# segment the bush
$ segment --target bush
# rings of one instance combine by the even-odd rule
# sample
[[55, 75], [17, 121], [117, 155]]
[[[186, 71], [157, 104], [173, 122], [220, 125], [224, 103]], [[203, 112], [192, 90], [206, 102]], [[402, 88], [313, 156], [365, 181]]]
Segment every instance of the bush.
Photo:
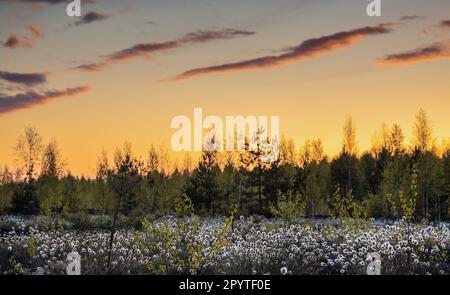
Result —
[[388, 215], [387, 209], [386, 206], [387, 205], [384, 199], [380, 195], [376, 194], [369, 194], [365, 200], [365, 208], [368, 216], [373, 216], [374, 218], [378, 218], [387, 217]]
[[305, 200], [300, 193], [294, 193], [290, 192], [286, 194], [283, 194], [279, 192], [275, 204], [271, 205], [270, 208], [271, 213], [276, 217], [282, 218], [286, 221], [290, 222], [305, 216], [305, 212], [306, 204]]
[[[144, 235], [137, 235], [136, 238], [143, 252], [148, 252], [156, 258], [147, 263], [148, 270], [152, 273], [169, 273], [188, 274], [195, 275], [204, 273], [207, 269], [208, 257], [216, 254], [229, 243], [228, 237], [231, 230], [235, 212], [235, 210], [232, 211], [222, 227], [216, 234], [212, 242], [209, 244], [202, 241], [200, 233], [201, 219], [190, 215], [195, 211], [192, 202], [186, 195], [182, 195], [176, 202], [175, 213], [179, 216], [174, 220], [168, 220], [158, 224], [152, 223], [144, 219], [143, 222]], [[160, 251], [162, 246], [165, 251]]]

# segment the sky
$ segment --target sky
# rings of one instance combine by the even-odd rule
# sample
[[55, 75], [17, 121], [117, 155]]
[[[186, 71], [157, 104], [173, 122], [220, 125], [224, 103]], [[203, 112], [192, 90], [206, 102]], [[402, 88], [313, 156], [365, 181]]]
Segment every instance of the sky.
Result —
[[169, 124], [175, 116], [185, 115], [193, 119], [193, 108], [201, 107], [205, 116], [280, 116], [280, 133], [294, 140], [298, 148], [308, 138], [321, 138], [327, 153], [332, 156], [339, 152], [342, 142], [342, 126], [347, 116], [352, 116], [357, 128], [357, 138], [361, 150], [370, 148], [373, 134], [383, 124], [400, 124], [408, 139], [412, 132], [414, 116], [422, 107], [433, 122], [434, 134], [439, 141], [450, 137], [450, 86], [450, 2], [446, 0], [382, 0], [382, 16], [370, 18], [366, 13], [367, 0], [147, 0], [122, 1], [116, 0], [97, 0], [81, 1], [82, 17], [69, 17], [66, 13], [66, 0], [0, 0], [0, 165], [14, 166], [13, 147], [26, 126], [35, 126], [46, 140], [57, 139], [70, 170], [75, 174], [94, 175], [98, 157], [103, 149], [111, 152], [128, 140], [136, 153], [145, 156], [151, 144], [167, 146], [170, 152], [170, 140], [175, 131]]

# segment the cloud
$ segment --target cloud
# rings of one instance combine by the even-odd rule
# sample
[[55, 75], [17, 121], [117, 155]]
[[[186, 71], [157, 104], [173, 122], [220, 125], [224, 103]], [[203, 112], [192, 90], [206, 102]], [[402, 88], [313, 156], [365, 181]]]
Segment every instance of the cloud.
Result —
[[434, 43], [428, 46], [422, 47], [401, 53], [388, 55], [378, 61], [380, 64], [393, 66], [394, 65], [401, 65], [435, 60], [450, 59], [450, 41], [445, 42], [440, 42]]
[[33, 86], [38, 84], [42, 84], [46, 82], [46, 74], [38, 73], [15, 73], [3, 71], [0, 71], [0, 79], [12, 83], [19, 84], [27, 86]]
[[23, 86], [9, 83], [3, 83], [0, 79], [0, 93], [5, 92], [13, 92], [24, 91], [23, 88], [24, 88]]
[[42, 29], [41, 31], [40, 27], [34, 25], [31, 25], [27, 26], [27, 27], [32, 34], [36, 37], [40, 38], [44, 36]]
[[176, 39], [164, 42], [146, 43], [137, 44], [128, 48], [114, 52], [114, 53], [107, 55], [103, 61], [97, 63], [85, 64], [75, 67], [76, 70], [94, 71], [98, 71], [112, 64], [126, 60], [138, 57], [151, 58], [151, 54], [157, 52], [171, 50], [181, 47], [190, 43], [202, 43], [222, 39], [230, 39], [239, 36], [246, 36], [256, 34], [253, 32], [243, 30], [227, 29], [214, 31], [212, 30], [202, 30], [184, 35]]
[[13, 48], [20, 47], [18, 46], [22, 46], [25, 44], [22, 44], [21, 40], [15, 35], [10, 35], [6, 41], [3, 44], [4, 47]]
[[3, 44], [4, 47], [14, 49], [12, 48], [17, 48], [21, 47], [24, 48], [28, 47], [29, 48], [33, 46], [34, 42], [38, 39], [43, 37], [43, 33], [41, 29], [37, 26], [30, 25], [25, 27], [30, 31], [31, 35], [32, 36], [20, 36], [13, 34], [9, 35], [7, 39]]
[[425, 18], [423, 16], [413, 15], [407, 15], [403, 16], [399, 19], [402, 21], [409, 21], [414, 20], [421, 19]]
[[169, 80], [181, 80], [194, 77], [195, 76], [220, 73], [228, 72], [271, 68], [280, 66], [285, 64], [313, 58], [323, 54], [343, 48], [349, 47], [364, 38], [371, 35], [376, 35], [390, 33], [392, 24], [383, 24], [376, 26], [359, 28], [348, 31], [339, 32], [334, 34], [306, 40], [297, 46], [286, 49], [285, 52], [279, 55], [273, 55], [218, 65], [193, 69], [185, 72]]
[[442, 27], [446, 28], [450, 28], [450, 20], [445, 20], [441, 22], [440, 25]]
[[86, 86], [81, 87], [69, 88], [63, 90], [49, 90], [42, 92], [30, 91], [28, 92], [11, 95], [0, 94], [0, 116], [4, 114], [45, 104], [53, 100], [69, 96], [74, 96], [86, 92], [90, 90], [90, 88]]
[[16, 48], [27, 48], [32, 47], [33, 43], [35, 39], [31, 38], [27, 36], [18, 36], [14, 34], [11, 34], [3, 44], [4, 47], [11, 48], [11, 49]]
[[107, 19], [111, 16], [110, 15], [98, 12], [92, 11], [91, 11], [82, 16], [82, 17], [80, 20], [74, 23], [76, 25], [91, 24], [90, 23], [99, 21]]

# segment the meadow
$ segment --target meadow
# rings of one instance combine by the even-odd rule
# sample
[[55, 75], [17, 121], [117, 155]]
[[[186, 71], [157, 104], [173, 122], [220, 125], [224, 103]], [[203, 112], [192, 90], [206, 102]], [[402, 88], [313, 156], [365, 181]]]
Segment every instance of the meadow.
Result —
[[435, 224], [414, 224], [404, 221], [390, 222], [378, 222], [374, 220], [344, 220], [326, 219], [322, 220], [300, 219], [289, 222], [279, 219], [272, 219], [256, 216], [232, 218], [201, 218], [193, 216], [182, 218], [170, 216], [151, 221], [145, 221], [137, 228], [125, 224], [116, 231], [111, 251], [111, 260], [108, 264], [110, 232], [101, 226], [109, 221], [107, 216], [89, 216], [83, 225], [69, 218], [55, 221], [43, 216], [32, 217], [2, 216], [0, 224], [0, 274], [47, 274], [66, 275], [67, 255], [75, 251], [81, 255], [81, 271], [83, 275], [104, 274], [225, 274], [263, 274], [284, 275], [307, 274], [351, 274], [366, 275], [369, 264], [374, 262], [370, 253], [379, 253], [381, 262], [381, 274], [450, 275], [450, 225], [445, 223]]

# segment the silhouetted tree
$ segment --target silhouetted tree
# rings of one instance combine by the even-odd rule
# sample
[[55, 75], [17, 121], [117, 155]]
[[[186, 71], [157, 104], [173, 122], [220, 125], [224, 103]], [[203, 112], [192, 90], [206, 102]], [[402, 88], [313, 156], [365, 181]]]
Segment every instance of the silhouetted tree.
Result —
[[413, 144], [413, 160], [418, 166], [418, 189], [420, 200], [418, 204], [422, 217], [428, 219], [430, 216], [430, 208], [434, 208], [431, 202], [436, 202], [438, 197], [441, 193], [440, 188], [441, 190], [443, 184], [440, 176], [443, 172], [441, 164], [437, 156], [437, 152], [433, 135], [432, 124], [424, 110], [420, 110], [416, 116], [413, 131], [412, 146]]
[[[187, 185], [185, 191], [187, 196], [189, 196], [197, 209], [201, 211], [206, 210], [207, 213], [215, 214], [215, 209], [214, 198], [218, 197], [220, 193], [219, 181], [218, 177], [220, 173], [218, 151], [213, 148], [204, 148], [197, 167], [193, 172]], [[211, 140], [211, 145], [214, 145], [214, 137]]]
[[17, 144], [15, 148], [17, 159], [16, 159], [20, 166], [21, 171], [24, 173], [26, 182], [30, 183], [34, 181], [37, 174], [36, 166], [38, 166], [42, 150], [42, 137], [35, 128], [31, 127], [27, 127], [24, 132], [24, 134], [18, 140]]
[[109, 249], [107, 268], [108, 272], [110, 272], [112, 248], [113, 247], [114, 237], [116, 230], [116, 223], [120, 212], [128, 213], [133, 206], [138, 189], [142, 180], [143, 163], [133, 156], [130, 144], [126, 143], [124, 146], [123, 150], [118, 149], [115, 154], [114, 165], [108, 172], [108, 184], [109, 184], [114, 197], [114, 208], [110, 232]]
[[82, 206], [82, 202], [81, 195], [84, 179], [78, 179], [69, 172], [68, 172], [66, 177], [62, 178], [62, 197], [65, 209], [66, 212], [73, 213], [78, 212]]
[[55, 140], [53, 140], [43, 149], [41, 164], [41, 170], [38, 185], [40, 204], [41, 209], [44, 213], [52, 215], [62, 213], [64, 208], [63, 199], [63, 195], [60, 188], [60, 179], [63, 174], [65, 164], [62, 158], [61, 153]]
[[14, 180], [12, 172], [9, 170], [7, 166], [5, 166], [3, 170], [4, 171], [0, 171], [0, 214], [6, 213], [10, 208], [11, 206], [11, 200], [13, 195], [14, 189]]
[[266, 171], [270, 168], [272, 163], [269, 159], [272, 152], [271, 148], [272, 144], [268, 138], [262, 138], [264, 131], [260, 129], [250, 138], [245, 138], [245, 146], [244, 151], [240, 153], [240, 165], [243, 169], [242, 172], [244, 172], [243, 177], [246, 189], [246, 194], [248, 199], [252, 199], [257, 195], [257, 202], [259, 209], [253, 213], [264, 213], [265, 198], [264, 193], [265, 175]]
[[107, 214], [112, 208], [112, 197], [110, 188], [108, 184], [108, 178], [110, 167], [107, 153], [106, 151], [102, 151], [101, 155], [98, 160], [97, 166], [95, 187], [95, 201], [99, 209], [102, 214]]
[[361, 188], [360, 179], [361, 175], [357, 153], [358, 150], [356, 140], [356, 129], [351, 117], [348, 117], [345, 122], [343, 129], [343, 139], [342, 150], [339, 156], [331, 162], [331, 174], [334, 184], [340, 188], [340, 192], [346, 195], [348, 191], [352, 191], [352, 196], [361, 199], [363, 194]]
[[306, 215], [313, 217], [317, 215], [326, 215], [328, 210], [327, 205], [327, 200], [330, 189], [330, 167], [323, 151], [323, 145], [319, 138], [315, 140], [307, 140], [300, 151], [300, 165], [297, 177], [296, 186], [301, 194], [306, 200]]
[[28, 126], [23, 134], [19, 139], [15, 148], [17, 160], [20, 166], [19, 170], [24, 177], [24, 182], [16, 186], [13, 196], [13, 210], [18, 213], [30, 214], [39, 212], [39, 202], [37, 192], [37, 188], [35, 182], [35, 178], [37, 174], [36, 168], [39, 163], [42, 147], [42, 138], [36, 129]]

